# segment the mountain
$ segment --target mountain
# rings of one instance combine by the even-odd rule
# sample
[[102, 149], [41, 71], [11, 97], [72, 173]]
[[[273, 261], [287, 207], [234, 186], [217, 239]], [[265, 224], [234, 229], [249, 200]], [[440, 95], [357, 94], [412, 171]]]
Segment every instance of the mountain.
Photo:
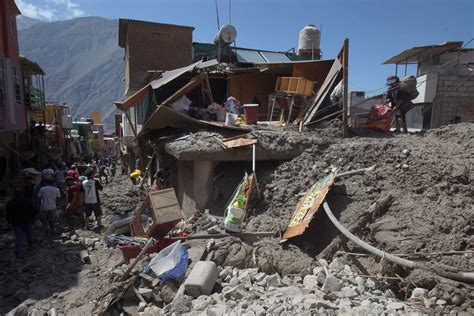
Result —
[[31, 27], [40, 23], [44, 23], [44, 22], [39, 20], [20, 15], [17, 19], [17, 30], [19, 31], [27, 29]]
[[45, 72], [45, 91], [47, 100], [68, 104], [74, 119], [89, 116], [89, 112], [96, 111], [101, 112], [106, 129], [110, 130], [113, 126], [113, 115], [116, 111], [113, 101], [123, 99], [124, 85], [122, 80], [124, 73], [123, 51], [118, 45], [118, 21], [97, 17], [85, 17], [66, 21], [48, 22], [41, 22], [19, 31], [20, 47], [21, 54], [39, 63]]

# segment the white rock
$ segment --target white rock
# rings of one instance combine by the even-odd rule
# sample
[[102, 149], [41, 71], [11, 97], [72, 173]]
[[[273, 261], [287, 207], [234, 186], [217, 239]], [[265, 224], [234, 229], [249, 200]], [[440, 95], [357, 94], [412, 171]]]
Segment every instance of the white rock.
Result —
[[447, 303], [447, 301], [442, 299], [438, 299], [436, 302], [437, 305], [442, 306], [446, 305]]
[[275, 273], [275, 274], [267, 276], [265, 279], [267, 286], [268, 287], [272, 286], [275, 287], [280, 287], [282, 284], [281, 279], [278, 273]]
[[266, 314], [265, 310], [262, 306], [254, 304], [253, 304], [248, 307], [248, 310], [250, 310], [254, 312], [256, 316], [262, 316]]
[[211, 316], [218, 316], [225, 315], [228, 311], [228, 306], [225, 304], [216, 304], [216, 305], [208, 307], [206, 315]]
[[196, 299], [192, 301], [193, 310], [201, 311], [206, 309], [209, 305], [211, 305], [214, 301], [213, 297], [209, 296], [201, 295]]
[[403, 149], [402, 154], [407, 155], [411, 152], [410, 151], [409, 149]]
[[410, 167], [406, 164], [403, 164], [402, 167], [403, 170], [408, 170], [409, 168]]
[[339, 258], [336, 257], [331, 263], [329, 266], [329, 269], [333, 271], [335, 273], [337, 273], [343, 270], [345, 266], [345, 263], [341, 260], [343, 259]]
[[355, 279], [354, 278], [356, 284], [359, 285], [364, 285], [365, 283], [365, 282], [364, 278], [360, 277], [361, 276], [356, 276]]
[[328, 260], [323, 259], [319, 259], [318, 261], [321, 266], [324, 267], [328, 267], [329, 265], [330, 264], [326, 261]]
[[430, 308], [432, 307], [434, 302], [434, 298], [423, 298], [423, 303], [425, 307], [429, 309]]
[[254, 282], [262, 282], [265, 278], [267, 275], [265, 273], [261, 272], [259, 273], [257, 273], [253, 278]]
[[321, 272], [325, 270], [321, 267], [316, 267], [314, 268], [313, 269], [313, 275], [317, 275], [316, 276]]
[[239, 300], [245, 297], [246, 296], [246, 292], [245, 289], [242, 284], [239, 284], [238, 286], [232, 287], [228, 289], [223, 289], [223, 294], [224, 298], [230, 299], [231, 298], [237, 300]]
[[317, 287], [318, 287], [318, 277], [315, 275], [306, 275], [303, 280], [303, 284], [307, 287], [311, 289]]
[[322, 287], [322, 291], [326, 293], [335, 292], [339, 291], [343, 286], [343, 282], [332, 274], [329, 274], [326, 278]]
[[422, 300], [423, 298], [427, 298], [428, 294], [428, 290], [423, 288], [415, 288], [412, 292], [410, 299], [418, 300]]
[[336, 293], [336, 296], [340, 298], [352, 298], [357, 296], [358, 294], [355, 290], [349, 287], [343, 287], [340, 291]]
[[399, 310], [400, 310], [405, 308], [405, 304], [404, 304], [400, 302], [389, 302], [386, 306], [387, 309], [396, 310], [394, 311]]
[[369, 278], [369, 279], [366, 280], [366, 286], [370, 289], [375, 289], [376, 285], [374, 281], [373, 280]]
[[153, 292], [153, 290], [149, 288], [139, 288], [138, 290], [139, 294], [140, 294], [144, 297], [149, 298], [152, 296]]
[[[252, 281], [250, 273], [250, 271], [244, 270], [242, 271], [240, 271], [238, 277], [239, 282], [244, 285], [244, 287], [248, 288], [252, 285]], [[232, 279], [231, 282], [232, 284]]]
[[140, 302], [138, 308], [138, 312], [144, 312], [144, 311], [146, 307], [146, 303], [144, 302]]
[[233, 277], [229, 282], [229, 286], [234, 287], [240, 284], [240, 282], [239, 278], [235, 277]]

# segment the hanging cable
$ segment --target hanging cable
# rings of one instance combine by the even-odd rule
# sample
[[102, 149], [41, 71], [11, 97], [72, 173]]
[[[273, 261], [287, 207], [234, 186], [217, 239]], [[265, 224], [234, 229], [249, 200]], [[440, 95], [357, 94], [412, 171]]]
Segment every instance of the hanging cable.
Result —
[[229, 24], [232, 24], [232, 20], [231, 19], [232, 15], [231, 8], [231, 0], [229, 0]]
[[220, 23], [219, 16], [218, 5], [217, 0], [215, 0], [216, 15], [217, 19], [217, 28], [219, 31], [220, 27]]

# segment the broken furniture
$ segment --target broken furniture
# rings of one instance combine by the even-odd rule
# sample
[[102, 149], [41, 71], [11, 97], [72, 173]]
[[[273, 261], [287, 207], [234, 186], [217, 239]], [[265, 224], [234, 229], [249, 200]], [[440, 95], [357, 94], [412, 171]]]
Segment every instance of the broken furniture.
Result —
[[[269, 95], [269, 106], [268, 121], [272, 121], [275, 109], [275, 107], [280, 109], [283, 113], [284, 110], [288, 110], [287, 123], [291, 122], [290, 121], [295, 107], [302, 108], [306, 103], [306, 96], [300, 94], [296, 94], [284, 92], [274, 92]], [[294, 101], [297, 100], [297, 102]]]
[[307, 96], [311, 96], [313, 92], [313, 88], [314, 86], [313, 82], [302, 77], [278, 77], [277, 80], [275, 91], [290, 94], [300, 95]]
[[134, 221], [130, 224], [132, 236], [151, 237], [155, 238], [159, 240], [168, 234], [183, 217], [173, 188], [163, 190], [150, 192], [136, 212]]

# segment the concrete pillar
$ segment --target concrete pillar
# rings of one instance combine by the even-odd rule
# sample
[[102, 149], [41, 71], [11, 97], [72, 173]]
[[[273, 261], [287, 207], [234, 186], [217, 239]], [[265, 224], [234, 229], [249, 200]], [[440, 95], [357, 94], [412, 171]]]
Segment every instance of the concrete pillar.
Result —
[[191, 217], [197, 210], [203, 210], [207, 208], [212, 199], [213, 193], [213, 181], [215, 162], [211, 161], [177, 161], [177, 184], [175, 188], [178, 200], [183, 212], [183, 216], [187, 218]]
[[196, 205], [196, 210], [204, 210], [208, 207], [209, 203], [212, 199], [213, 193], [213, 181], [215, 161], [193, 161], [193, 178], [194, 194], [194, 198]]

